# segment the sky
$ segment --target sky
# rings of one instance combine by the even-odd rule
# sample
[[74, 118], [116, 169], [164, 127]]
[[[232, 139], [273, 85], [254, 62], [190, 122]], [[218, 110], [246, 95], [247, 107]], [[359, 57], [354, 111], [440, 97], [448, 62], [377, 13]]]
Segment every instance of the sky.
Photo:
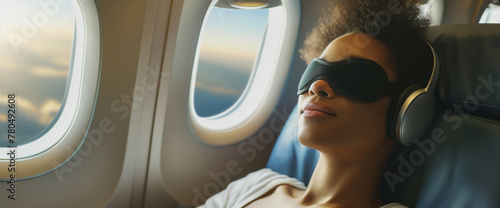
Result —
[[267, 23], [268, 9], [250, 10], [245, 10], [229, 9], [214, 7], [207, 17], [201, 36], [200, 54], [199, 59], [194, 101], [196, 111], [198, 115], [203, 117], [210, 116], [220, 113], [232, 106], [240, 96], [244, 90], [247, 84], [253, 68], [254, 62], [260, 48]]
[[[7, 101], [7, 95], [14, 92], [16, 96], [16, 110], [15, 114], [16, 130], [16, 146], [32, 139], [51, 123], [60, 108], [65, 92], [71, 54], [74, 28], [74, 16], [70, 0], [64, 1], [11, 0], [0, 0], [0, 147], [8, 146], [7, 139], [8, 112]], [[39, 4], [42, 2], [54, 2], [50, 5]]]

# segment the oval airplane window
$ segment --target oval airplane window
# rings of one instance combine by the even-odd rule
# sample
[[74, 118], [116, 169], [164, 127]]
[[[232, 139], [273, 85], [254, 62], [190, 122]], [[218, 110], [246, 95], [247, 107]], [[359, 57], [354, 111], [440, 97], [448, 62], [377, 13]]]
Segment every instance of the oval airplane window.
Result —
[[[74, 31], [74, 15], [70, 1], [55, 6], [48, 4], [40, 4], [34, 0], [22, 0], [20, 1], [0, 1], [0, 31], [1, 35], [0, 48], [1, 53], [0, 60], [0, 127], [0, 135], [8, 135], [8, 131], [12, 132], [13, 128], [5, 128], [15, 126], [15, 138], [12, 137], [0, 140], [0, 147], [6, 147], [14, 143], [20, 145], [36, 139], [38, 135], [43, 133], [44, 129], [48, 129], [59, 111], [65, 94], [73, 43]], [[8, 106], [9, 100], [14, 105]]]
[[483, 13], [479, 22], [480, 23], [500, 23], [500, 5], [497, 5], [490, 3]]
[[422, 15], [429, 16], [431, 21], [430, 24], [432, 26], [440, 25], [443, 19], [442, 15], [439, 15], [442, 11], [445, 6], [444, 1], [430, 0], [420, 0], [419, 2]]
[[259, 50], [261, 47], [267, 21], [269, 9], [261, 9], [247, 10], [241, 9], [221, 8], [216, 6], [209, 12], [203, 25], [199, 40], [198, 52], [197, 71], [195, 80], [194, 101], [195, 110], [199, 117], [205, 117], [214, 116], [227, 110], [236, 103], [243, 93], [246, 87], [252, 72], [255, 66]]
[[[46, 173], [58, 167], [70, 159], [82, 144], [93, 114], [99, 80], [101, 40], [99, 14], [94, 0], [48, 0], [44, 1], [20, 0], [18, 1], [0, 1], [0, 24], [1, 34], [0, 89], [0, 120], [2, 139], [0, 146], [0, 166], [12, 165], [30, 167], [14, 173], [17, 179], [25, 179]], [[13, 172], [0, 169], [0, 180], [7, 180]]]
[[189, 111], [192, 129], [198, 138], [205, 143], [212, 145], [226, 145], [242, 140], [258, 129], [271, 115], [280, 96], [288, 72], [295, 46], [300, 16], [299, 1], [291, 1], [269, 0], [261, 4], [245, 4], [248, 1], [214, 0], [209, 7], [202, 24], [198, 40], [191, 79], [189, 102]]

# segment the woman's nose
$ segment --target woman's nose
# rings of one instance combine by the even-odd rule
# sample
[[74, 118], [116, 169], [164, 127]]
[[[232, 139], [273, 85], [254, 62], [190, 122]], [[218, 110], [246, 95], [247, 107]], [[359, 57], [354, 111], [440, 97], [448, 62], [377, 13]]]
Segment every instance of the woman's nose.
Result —
[[310, 85], [309, 90], [309, 95], [314, 95], [322, 97], [332, 98], [336, 96], [336, 94], [335, 92], [325, 80], [316, 80]]

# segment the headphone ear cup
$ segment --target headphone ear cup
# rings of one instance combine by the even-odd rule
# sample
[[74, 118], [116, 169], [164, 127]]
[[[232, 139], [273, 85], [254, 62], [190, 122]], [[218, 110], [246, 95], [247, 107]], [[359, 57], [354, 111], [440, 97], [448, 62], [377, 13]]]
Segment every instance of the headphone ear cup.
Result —
[[424, 89], [419, 89], [414, 92], [408, 97], [406, 102], [403, 105], [399, 113], [398, 119], [396, 123], [396, 135], [399, 140], [402, 144], [406, 145], [410, 145], [423, 136], [428, 129], [432, 122], [434, 117], [435, 103], [435, 99], [433, 94], [428, 92]]
[[393, 97], [388, 111], [386, 127], [386, 131], [388, 136], [392, 139], [398, 143], [401, 143], [400, 138], [399, 139], [396, 132], [398, 117], [402, 108], [409, 96], [420, 88], [419, 86], [415, 84], [408, 87], [404, 90], [402, 92], [399, 97]]

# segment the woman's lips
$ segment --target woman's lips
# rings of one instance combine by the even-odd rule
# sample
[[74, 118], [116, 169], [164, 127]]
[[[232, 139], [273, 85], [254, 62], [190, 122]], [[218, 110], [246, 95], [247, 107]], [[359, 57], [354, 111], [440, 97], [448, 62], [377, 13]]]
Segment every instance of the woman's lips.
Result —
[[302, 108], [302, 116], [312, 118], [317, 117], [332, 116], [336, 116], [335, 112], [325, 105], [324, 105], [320, 103], [312, 102], [307, 102]]

